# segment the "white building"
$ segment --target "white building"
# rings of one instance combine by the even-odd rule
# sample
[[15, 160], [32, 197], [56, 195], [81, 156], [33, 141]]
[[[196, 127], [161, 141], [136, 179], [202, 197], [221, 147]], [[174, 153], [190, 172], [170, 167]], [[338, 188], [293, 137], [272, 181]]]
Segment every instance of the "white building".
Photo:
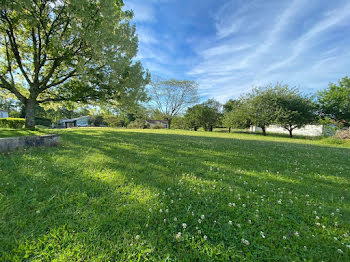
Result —
[[9, 112], [6, 110], [0, 108], [0, 118], [8, 118], [9, 116]]
[[84, 116], [80, 117], [71, 119], [63, 119], [59, 120], [59, 126], [67, 128], [74, 127], [85, 127], [89, 126], [89, 116]]
[[[326, 127], [322, 125], [307, 125], [301, 128], [297, 128], [293, 130], [293, 135], [310, 136], [314, 137], [318, 136], [322, 136], [324, 134], [328, 131]], [[266, 127], [266, 132], [269, 133], [289, 134], [288, 130], [287, 130], [280, 126], [274, 125], [270, 125]], [[255, 126], [251, 126], [250, 128], [250, 132], [258, 133], [263, 132], [261, 128]]]

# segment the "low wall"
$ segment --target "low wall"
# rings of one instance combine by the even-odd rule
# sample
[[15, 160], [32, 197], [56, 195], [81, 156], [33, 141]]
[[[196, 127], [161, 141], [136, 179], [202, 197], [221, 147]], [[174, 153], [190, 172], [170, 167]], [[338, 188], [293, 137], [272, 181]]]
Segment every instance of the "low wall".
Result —
[[31, 136], [14, 137], [8, 138], [0, 138], [0, 152], [5, 152], [10, 151], [16, 149], [28, 147], [49, 146], [54, 146], [59, 144], [60, 139], [59, 135], [53, 134], [53, 135]]
[[[293, 130], [293, 135], [313, 136], [322, 136], [324, 132], [324, 128], [323, 125], [307, 125], [302, 128], [297, 128]], [[266, 127], [266, 132], [274, 133], [289, 134], [289, 132], [285, 129], [279, 126], [273, 125], [271, 125]], [[252, 132], [262, 132], [262, 129], [258, 127], [252, 126], [250, 128], [251, 133]]]

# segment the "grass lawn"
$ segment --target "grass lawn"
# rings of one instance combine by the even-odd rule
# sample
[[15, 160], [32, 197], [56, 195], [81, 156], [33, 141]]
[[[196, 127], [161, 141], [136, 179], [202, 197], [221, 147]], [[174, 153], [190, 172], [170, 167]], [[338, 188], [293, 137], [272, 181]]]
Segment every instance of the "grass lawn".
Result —
[[0, 138], [14, 137], [27, 136], [32, 136], [41, 135], [45, 132], [41, 131], [33, 131], [25, 129], [14, 129], [4, 128], [0, 128]]
[[350, 261], [350, 144], [331, 144], [333, 140], [322, 140], [292, 139], [280, 137], [264, 137], [257, 135], [158, 130], [90, 129], [56, 130], [61, 134], [62, 144], [56, 148], [40, 148], [0, 155], [0, 261], [135, 261], [139, 260], [194, 261], [237, 261], [241, 260], [258, 261], [264, 260], [281, 261]]

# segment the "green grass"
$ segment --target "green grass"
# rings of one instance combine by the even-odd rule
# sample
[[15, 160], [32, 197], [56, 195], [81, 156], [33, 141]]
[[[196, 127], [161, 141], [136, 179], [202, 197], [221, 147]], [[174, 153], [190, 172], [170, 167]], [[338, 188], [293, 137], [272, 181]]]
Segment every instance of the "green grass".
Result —
[[0, 128], [0, 138], [16, 137], [27, 136], [34, 136], [43, 134], [45, 132], [42, 130], [38, 130], [34, 131], [25, 129], [16, 129], [4, 128]]
[[92, 128], [88, 129], [56, 130], [61, 134], [62, 144], [56, 148], [40, 148], [0, 155], [0, 261], [160, 261], [263, 261], [350, 261], [350, 144], [325, 140], [292, 139], [281, 137], [263, 137], [258, 135], [158, 130], [125, 130]]

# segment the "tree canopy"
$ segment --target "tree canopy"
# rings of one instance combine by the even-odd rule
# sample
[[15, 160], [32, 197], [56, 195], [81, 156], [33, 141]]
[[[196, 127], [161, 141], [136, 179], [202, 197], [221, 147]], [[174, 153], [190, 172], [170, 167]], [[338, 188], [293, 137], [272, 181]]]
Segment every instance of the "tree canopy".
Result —
[[168, 121], [168, 128], [170, 128], [172, 119], [176, 116], [184, 111], [187, 107], [192, 105], [197, 102], [198, 98], [198, 85], [196, 82], [188, 80], [180, 80], [172, 79], [166, 80], [160, 79], [156, 79], [151, 82], [149, 92], [151, 99], [151, 104], [157, 116], [162, 116], [163, 119]]
[[138, 41], [135, 31], [135, 26], [131, 25], [129, 21], [132, 17], [132, 12], [123, 10], [123, 0], [78, 0], [70, 1], [48, 0], [2, 0], [0, 6], [0, 88], [13, 95], [26, 106], [26, 127], [34, 127], [35, 105], [39, 103], [66, 101], [97, 103], [122, 103], [145, 99], [144, 87], [148, 82], [149, 76], [140, 63], [133, 60], [137, 53]]
[[338, 81], [338, 84], [330, 83], [327, 89], [323, 90], [318, 93], [318, 101], [320, 105], [321, 113], [326, 116], [334, 120], [347, 126], [350, 126], [350, 78], [347, 76]]

